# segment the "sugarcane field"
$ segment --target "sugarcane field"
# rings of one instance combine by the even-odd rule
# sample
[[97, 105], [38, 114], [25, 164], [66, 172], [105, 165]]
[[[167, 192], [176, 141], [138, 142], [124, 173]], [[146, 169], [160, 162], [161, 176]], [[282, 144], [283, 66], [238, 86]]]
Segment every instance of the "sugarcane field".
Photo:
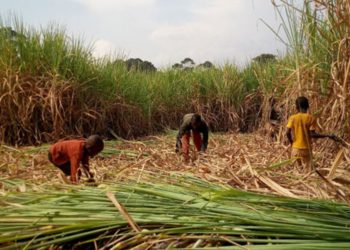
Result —
[[[139, 0], [121, 1], [38, 1], [29, 5], [16, 0], [1, 2], [0, 23], [0, 249], [105, 250], [157, 250], [174, 249], [271, 250], [350, 249], [350, 1], [340, 0], [168, 1]], [[83, 34], [98, 36], [96, 42], [88, 43]], [[135, 52], [147, 60], [134, 57]]]

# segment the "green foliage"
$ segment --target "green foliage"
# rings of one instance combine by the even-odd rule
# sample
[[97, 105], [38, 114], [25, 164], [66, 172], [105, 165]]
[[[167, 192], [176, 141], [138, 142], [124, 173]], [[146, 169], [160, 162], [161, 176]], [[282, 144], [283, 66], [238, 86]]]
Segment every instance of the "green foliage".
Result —
[[[16, 91], [24, 84], [32, 85], [31, 90], [26, 92], [26, 98], [31, 99], [33, 94], [37, 96], [36, 102], [32, 108], [38, 110], [37, 114], [33, 118], [34, 113], [20, 114], [26, 119], [22, 123], [34, 122], [34, 127], [30, 130], [22, 125], [16, 126], [19, 122], [18, 113], [10, 116], [11, 112], [2, 109], [7, 121], [0, 130], [3, 136], [1, 140], [13, 143], [14, 138], [21, 143], [20, 134], [24, 135], [33, 134], [31, 141], [41, 138], [42, 127], [52, 129], [51, 134], [63, 134], [59, 130], [66, 129], [67, 133], [87, 134], [98, 128], [105, 131], [107, 126], [111, 126], [116, 133], [122, 136], [134, 135], [136, 130], [146, 133], [161, 130], [165, 127], [176, 128], [183, 113], [190, 112], [198, 112], [203, 107], [207, 107], [207, 113], [218, 112], [218, 104], [222, 112], [238, 110], [241, 102], [249, 89], [245, 87], [245, 83], [242, 79], [243, 74], [234, 65], [227, 65], [221, 68], [216, 68], [209, 62], [204, 63], [202, 67], [195, 68], [193, 60], [185, 57], [181, 65], [192, 70], [184, 70], [168, 69], [157, 71], [151, 63], [140, 59], [131, 59], [125, 60], [106, 57], [98, 60], [92, 56], [92, 45], [86, 46], [81, 39], [71, 38], [64, 29], [57, 25], [53, 24], [39, 30], [25, 27], [19, 19], [13, 18], [8, 23], [0, 22], [1, 33], [0, 46], [3, 52], [0, 56], [0, 74], [5, 78], [7, 83], [1, 90], [2, 95], [9, 96], [13, 88], [13, 79], [18, 82]], [[61, 122], [57, 125], [43, 125], [47, 122], [57, 121], [56, 113], [66, 112], [60, 116]], [[3, 99], [1, 106], [16, 106], [15, 100], [9, 99], [10, 105]], [[216, 118], [213, 126], [219, 130], [221, 121]], [[49, 115], [38, 120], [38, 113], [44, 113]], [[10, 137], [4, 135], [12, 130], [17, 134]], [[61, 96], [48, 94], [57, 92], [57, 88], [61, 89]], [[135, 116], [118, 115], [125, 111]], [[87, 125], [71, 126], [78, 121]], [[88, 117], [93, 118], [90, 129]], [[24, 99], [18, 93], [18, 99]], [[53, 113], [52, 108], [58, 109]], [[143, 126], [144, 130], [136, 127]], [[46, 104], [40, 107], [40, 103]], [[50, 134], [50, 130], [44, 132]], [[140, 123], [136, 124], [137, 119]]]
[[276, 60], [276, 56], [271, 54], [262, 54], [258, 56], [253, 58], [252, 60], [258, 63], [265, 63], [270, 62]]
[[215, 67], [214, 64], [209, 61], [205, 61], [205, 62], [198, 65], [197, 67], [204, 68], [208, 68], [206, 69], [210, 68], [214, 68]]
[[126, 66], [129, 71], [132, 70], [147, 72], [153, 72], [157, 71], [157, 69], [152, 63], [148, 61], [144, 61], [138, 58], [131, 58], [127, 60], [126, 59], [125, 64]]
[[[181, 244], [187, 242], [186, 248], [193, 245], [200, 238], [206, 243], [194, 249], [209, 249], [204, 246], [211, 242], [221, 249], [240, 249], [248, 247], [252, 249], [323, 249], [348, 249], [350, 245], [349, 227], [349, 205], [319, 200], [302, 200], [250, 193], [244, 191], [233, 189], [228, 186], [207, 182], [188, 175], [144, 173], [143, 181], [131, 180], [117, 184], [103, 184], [99, 187], [77, 186], [31, 186], [27, 184], [25, 193], [15, 191], [20, 185], [23, 189], [24, 183], [13, 180], [3, 180], [1, 184], [5, 191], [0, 198], [2, 208], [0, 212], [0, 246], [4, 249], [37, 249], [41, 247], [49, 248], [55, 246], [70, 247], [77, 246], [86, 247], [94, 243], [101, 247], [115, 241], [112, 247], [123, 249], [149, 242], [166, 239], [167, 244], [176, 248], [181, 248]], [[144, 230], [138, 233], [132, 231], [123, 216], [106, 196], [106, 192], [112, 192], [119, 202], [124, 205], [131, 218]]]
[[[64, 29], [54, 24], [40, 30], [26, 27], [18, 18], [13, 17], [7, 22], [0, 20], [0, 76], [5, 80], [0, 89], [0, 103], [2, 118], [7, 123], [0, 125], [0, 141], [14, 143], [14, 139], [6, 139], [10, 136], [18, 141], [29, 134], [33, 134], [34, 141], [41, 137], [44, 128], [48, 127], [43, 120], [56, 121], [59, 116], [62, 122], [45, 132], [55, 139], [65, 132], [56, 130], [63, 127], [67, 133], [89, 134], [98, 128], [104, 132], [108, 126], [121, 136], [133, 136], [162, 130], [167, 127], [176, 129], [181, 116], [187, 112], [199, 112], [210, 117], [209, 124], [215, 131], [237, 129], [242, 121], [248, 121], [256, 124], [259, 114], [252, 120], [244, 117], [247, 113], [258, 112], [261, 108], [263, 98], [250, 98], [257, 95], [272, 96], [282, 96], [285, 91], [296, 89], [299, 94], [309, 90], [324, 95], [329, 94], [331, 78], [345, 75], [346, 71], [337, 75], [337, 70], [331, 68], [337, 58], [345, 58], [348, 53], [340, 53], [340, 48], [345, 46], [346, 23], [339, 21], [338, 12], [331, 8], [319, 10], [309, 1], [305, 1], [302, 6], [295, 5], [293, 1], [280, 0], [276, 11], [282, 23], [279, 31], [274, 31], [276, 35], [287, 47], [287, 54], [276, 58], [270, 54], [261, 54], [243, 68], [230, 64], [215, 67], [208, 61], [195, 67], [195, 63], [191, 58], [187, 58], [167, 69], [156, 70], [152, 63], [138, 59], [103, 58], [98, 60], [92, 56], [92, 45], [86, 45], [83, 40], [70, 37]], [[24, 93], [32, 96], [26, 96], [28, 102], [22, 102], [34, 106], [13, 108], [21, 105], [17, 100], [23, 100]], [[20, 109], [37, 111], [26, 114], [16, 115]], [[73, 109], [65, 116], [59, 114], [68, 108]], [[83, 120], [85, 125], [72, 125]], [[44, 103], [46, 107], [40, 107], [39, 103]], [[25, 121], [19, 121], [21, 117], [26, 117]], [[345, 64], [338, 63], [338, 68]], [[35, 106], [31, 100], [36, 100]], [[254, 111], [249, 111], [254, 106]]]

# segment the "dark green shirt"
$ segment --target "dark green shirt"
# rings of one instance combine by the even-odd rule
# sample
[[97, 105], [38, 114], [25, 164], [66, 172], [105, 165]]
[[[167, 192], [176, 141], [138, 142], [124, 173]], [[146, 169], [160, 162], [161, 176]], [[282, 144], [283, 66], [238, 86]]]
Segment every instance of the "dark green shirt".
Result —
[[208, 127], [206, 123], [203, 118], [201, 118], [201, 122], [197, 130], [194, 130], [194, 129], [191, 124], [191, 121], [194, 114], [192, 113], [184, 115], [184, 116], [181, 123], [177, 137], [177, 140], [176, 147], [178, 150], [181, 145], [181, 140], [182, 136], [189, 132], [191, 132], [191, 130], [197, 132], [202, 133], [203, 137], [202, 138], [202, 142], [201, 151], [205, 151], [207, 149], [208, 141]]

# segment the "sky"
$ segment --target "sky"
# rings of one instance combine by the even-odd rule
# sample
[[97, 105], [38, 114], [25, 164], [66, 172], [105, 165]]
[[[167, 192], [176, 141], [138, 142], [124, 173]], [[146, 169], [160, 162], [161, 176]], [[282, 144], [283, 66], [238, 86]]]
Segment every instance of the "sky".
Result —
[[22, 19], [24, 24], [38, 28], [54, 23], [64, 27], [69, 35], [83, 39], [88, 44], [94, 44], [94, 56], [117, 55], [126, 58], [140, 58], [151, 62], [157, 67], [167, 67], [189, 57], [199, 64], [208, 60], [216, 64], [223, 64], [227, 62], [242, 65], [248, 62], [254, 57], [263, 53], [280, 54], [284, 51], [284, 46], [261, 20], [263, 20], [277, 31], [280, 21], [276, 12], [270, 0], [0, 0], [0, 15], [3, 19], [13, 14]]

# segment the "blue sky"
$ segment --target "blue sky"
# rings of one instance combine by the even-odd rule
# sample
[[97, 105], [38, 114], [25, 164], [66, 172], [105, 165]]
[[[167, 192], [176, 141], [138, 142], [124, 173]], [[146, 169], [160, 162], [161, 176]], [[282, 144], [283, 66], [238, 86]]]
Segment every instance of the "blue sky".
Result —
[[276, 29], [280, 22], [270, 0], [29, 0], [0, 0], [1, 9], [0, 14], [5, 19], [11, 13], [16, 15], [22, 19], [24, 23], [36, 27], [45, 26], [53, 22], [65, 27], [68, 33], [75, 37], [83, 37], [87, 44], [93, 42], [95, 56], [102, 56], [106, 54], [122, 55], [126, 57], [137, 57], [153, 62], [157, 67], [171, 65], [187, 57], [192, 58], [197, 64], [208, 60], [218, 64], [229, 62], [244, 64], [254, 57], [262, 53], [269, 53], [278, 54], [284, 50], [283, 44], [277, 40], [275, 36], [259, 19], [263, 20]]

